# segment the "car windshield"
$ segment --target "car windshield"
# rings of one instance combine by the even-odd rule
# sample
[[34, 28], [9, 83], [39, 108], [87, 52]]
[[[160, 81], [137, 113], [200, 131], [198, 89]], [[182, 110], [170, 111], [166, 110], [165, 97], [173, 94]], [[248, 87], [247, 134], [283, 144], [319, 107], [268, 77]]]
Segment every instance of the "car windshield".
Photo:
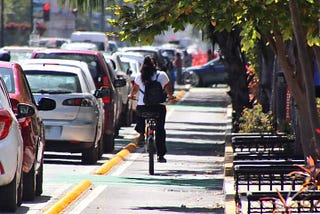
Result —
[[53, 94], [66, 93], [80, 93], [81, 91], [80, 83], [77, 75], [72, 73], [63, 73], [52, 71], [47, 71], [43, 72], [39, 71], [27, 71], [25, 70], [26, 75], [31, 88], [32, 93], [49, 93]]
[[216, 58], [206, 63], [205, 65], [209, 65], [220, 64], [223, 62], [219, 60], [221, 59], [217, 58]]
[[12, 69], [10, 68], [0, 68], [0, 75], [1, 77], [4, 81], [6, 85], [7, 89], [9, 93], [15, 93], [15, 87], [14, 82]]

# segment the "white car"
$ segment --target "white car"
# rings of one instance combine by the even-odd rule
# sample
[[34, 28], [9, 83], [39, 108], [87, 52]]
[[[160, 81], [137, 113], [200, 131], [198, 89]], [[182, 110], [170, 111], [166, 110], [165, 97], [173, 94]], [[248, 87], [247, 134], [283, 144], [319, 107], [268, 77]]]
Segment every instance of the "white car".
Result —
[[74, 50], [89, 50], [98, 51], [98, 48], [96, 44], [89, 42], [73, 42], [69, 43], [65, 43], [60, 47], [61, 49]]
[[104, 125], [104, 112], [102, 98], [109, 93], [108, 89], [96, 89], [87, 64], [83, 62], [72, 60], [46, 59], [33, 59], [21, 65], [27, 77], [33, 94], [36, 100], [46, 96], [56, 101], [56, 108], [51, 111], [47, 111], [41, 115], [45, 126], [46, 142], [46, 150], [53, 151], [78, 152], [82, 152], [82, 162], [85, 164], [94, 164], [103, 153], [103, 137], [102, 132]]
[[130, 73], [131, 75], [131, 72], [126, 70], [123, 66], [119, 56], [118, 57], [117, 52], [111, 55], [104, 53], [104, 56], [110, 68], [108, 69], [113, 70], [114, 70], [115, 74], [115, 78], [120, 79], [125, 79], [126, 83], [123, 87], [118, 87], [117, 89], [121, 95], [122, 99], [122, 105], [123, 103], [122, 110], [121, 121], [121, 125], [126, 126], [130, 126], [133, 121], [133, 100], [129, 99], [128, 96], [131, 91], [132, 87]]
[[3, 80], [1, 77], [0, 82], [0, 130], [0, 211], [15, 212], [18, 206], [20, 206], [22, 202], [22, 194], [23, 190], [22, 179], [23, 144], [23, 141], [21, 133], [21, 128], [18, 119], [31, 116], [35, 113], [35, 109], [31, 105], [19, 103], [18, 106], [18, 112], [16, 116], [14, 113], [10, 101], [10, 99]]

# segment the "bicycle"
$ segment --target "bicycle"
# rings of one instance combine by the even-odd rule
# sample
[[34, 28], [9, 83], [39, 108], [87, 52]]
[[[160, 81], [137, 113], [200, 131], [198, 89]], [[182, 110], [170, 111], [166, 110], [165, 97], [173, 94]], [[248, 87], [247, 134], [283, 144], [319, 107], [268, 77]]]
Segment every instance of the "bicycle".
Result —
[[[156, 141], [156, 136], [157, 120], [160, 116], [158, 112], [144, 111], [139, 113], [141, 117], [145, 119], [145, 124], [146, 142], [145, 147], [149, 157], [149, 173], [150, 175], [154, 175], [154, 157], [157, 152]], [[174, 98], [166, 100], [169, 104], [169, 100], [171, 104], [175, 102], [176, 101], [176, 97], [174, 95]], [[130, 99], [137, 100], [135, 97], [130, 97]]]
[[159, 114], [154, 112], [142, 112], [141, 115], [144, 119], [145, 117], [146, 124], [145, 122], [146, 138], [146, 143], [145, 147], [148, 153], [149, 159], [149, 173], [150, 175], [154, 175], [154, 157], [157, 152], [156, 147], [156, 127], [157, 125], [156, 120], [159, 116]]

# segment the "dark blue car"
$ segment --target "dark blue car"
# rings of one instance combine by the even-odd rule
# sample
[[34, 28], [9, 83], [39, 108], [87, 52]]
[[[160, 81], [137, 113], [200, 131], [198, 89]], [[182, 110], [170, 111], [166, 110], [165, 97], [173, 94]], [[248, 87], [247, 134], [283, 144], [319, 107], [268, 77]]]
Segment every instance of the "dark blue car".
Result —
[[201, 66], [195, 66], [189, 67], [185, 69], [184, 70], [182, 74], [183, 76], [183, 80], [185, 84], [190, 84], [195, 87], [208, 86], [220, 84], [226, 84], [227, 76], [228, 76], [226, 71], [225, 70], [223, 62], [218, 58], [216, 58]]

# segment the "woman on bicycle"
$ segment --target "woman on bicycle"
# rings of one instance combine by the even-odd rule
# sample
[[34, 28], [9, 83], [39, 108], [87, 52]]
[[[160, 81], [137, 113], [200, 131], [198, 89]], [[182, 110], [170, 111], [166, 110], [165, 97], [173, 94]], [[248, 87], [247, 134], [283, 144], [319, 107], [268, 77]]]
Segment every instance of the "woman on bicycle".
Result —
[[[166, 146], [166, 133], [165, 128], [166, 108], [165, 103], [161, 103], [156, 105], [148, 106], [143, 102], [144, 93], [139, 93], [137, 107], [136, 109], [137, 113], [137, 121], [135, 129], [139, 134], [139, 137], [137, 138], [137, 142], [140, 147], [144, 145], [145, 138], [144, 134], [145, 130], [145, 118], [139, 116], [139, 112], [146, 111], [151, 112], [155, 112], [160, 116], [157, 118], [156, 141], [158, 159], [158, 163], [159, 162], [163, 163], [167, 161], [164, 157], [167, 151]], [[129, 98], [134, 99], [139, 90], [144, 91], [146, 82], [152, 80], [156, 80], [160, 82], [169, 99], [175, 99], [175, 95], [174, 97], [173, 94], [168, 76], [164, 71], [157, 71], [155, 63], [151, 56], [146, 56], [140, 70], [140, 74], [136, 76], [133, 87], [130, 94], [129, 93]]]

